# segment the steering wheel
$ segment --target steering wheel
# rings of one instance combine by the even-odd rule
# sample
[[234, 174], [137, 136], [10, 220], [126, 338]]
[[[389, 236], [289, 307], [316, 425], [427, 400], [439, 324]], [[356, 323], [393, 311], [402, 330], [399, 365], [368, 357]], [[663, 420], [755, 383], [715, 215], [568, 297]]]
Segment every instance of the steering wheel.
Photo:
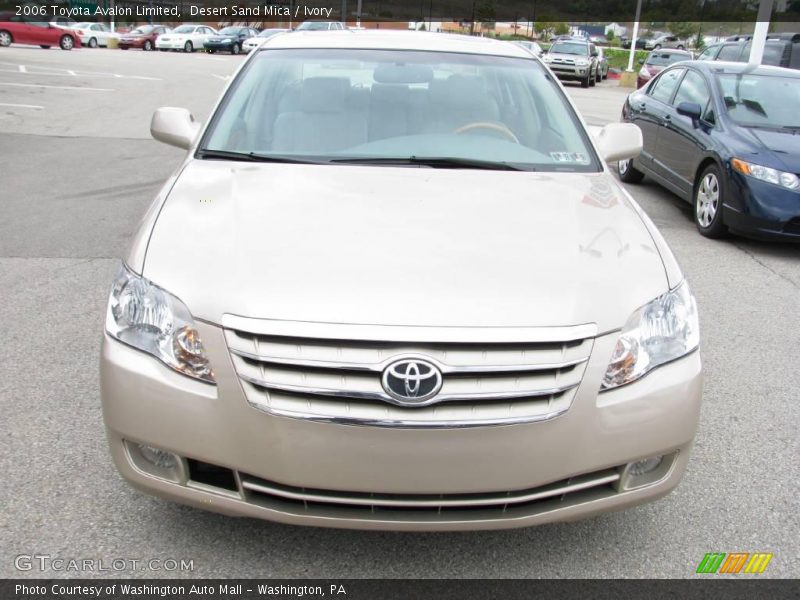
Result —
[[454, 134], [462, 134], [477, 129], [487, 129], [501, 133], [516, 144], [520, 144], [520, 142], [516, 135], [506, 126], [504, 124], [491, 122], [473, 122], [458, 128], [453, 131]]

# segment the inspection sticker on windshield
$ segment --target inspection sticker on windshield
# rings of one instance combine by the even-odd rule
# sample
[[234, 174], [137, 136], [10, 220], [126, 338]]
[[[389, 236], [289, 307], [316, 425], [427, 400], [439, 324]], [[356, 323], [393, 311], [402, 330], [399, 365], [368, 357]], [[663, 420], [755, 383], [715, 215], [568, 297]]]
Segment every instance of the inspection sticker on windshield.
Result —
[[551, 152], [550, 155], [555, 162], [564, 163], [573, 163], [588, 164], [589, 162], [588, 158], [585, 153], [575, 152]]

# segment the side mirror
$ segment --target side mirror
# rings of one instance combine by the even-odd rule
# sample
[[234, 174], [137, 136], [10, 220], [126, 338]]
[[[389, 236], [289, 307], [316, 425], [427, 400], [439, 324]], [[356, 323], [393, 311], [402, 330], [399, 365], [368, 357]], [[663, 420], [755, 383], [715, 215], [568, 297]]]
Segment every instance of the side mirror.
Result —
[[600, 128], [592, 131], [602, 159], [607, 162], [636, 158], [641, 152], [643, 145], [643, 140], [641, 131], [637, 125], [630, 123], [610, 123]]
[[592, 57], [596, 57], [600, 55], [599, 54], [598, 49], [597, 51], [596, 49], [592, 51], [591, 54]]
[[683, 101], [676, 108], [678, 114], [688, 117], [692, 120], [693, 125], [696, 127], [702, 115], [702, 109], [700, 105], [696, 103]]
[[156, 110], [152, 116], [150, 128], [152, 137], [158, 141], [184, 149], [189, 149], [194, 141], [201, 127], [200, 123], [195, 120], [193, 116], [187, 109], [174, 107], [163, 107]]

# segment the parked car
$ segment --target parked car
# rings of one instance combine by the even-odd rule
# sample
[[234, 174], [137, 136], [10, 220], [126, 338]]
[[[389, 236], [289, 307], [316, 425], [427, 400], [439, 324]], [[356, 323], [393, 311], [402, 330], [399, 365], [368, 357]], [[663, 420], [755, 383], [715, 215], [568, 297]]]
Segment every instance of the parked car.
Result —
[[729, 230], [757, 237], [800, 241], [800, 92], [800, 73], [777, 67], [695, 61], [675, 65], [665, 70], [646, 88], [630, 95], [623, 109], [623, 120], [639, 125], [645, 145], [639, 158], [619, 162], [618, 169], [622, 181], [637, 182], [647, 175], [694, 206], [694, 221], [700, 233], [708, 237], [721, 237]]
[[203, 48], [205, 42], [209, 37], [217, 34], [216, 30], [208, 26], [200, 24], [183, 24], [168, 33], [159, 35], [156, 39], [156, 48], [162, 51], [171, 50], [179, 50], [190, 53], [199, 48]]
[[258, 35], [258, 30], [248, 27], [233, 26], [224, 28], [215, 35], [209, 36], [205, 41], [203, 46], [208, 52], [213, 53], [217, 51], [229, 52], [235, 55], [239, 54], [245, 41]]
[[255, 36], [249, 38], [242, 43], [242, 50], [247, 53], [250, 52], [261, 44], [264, 40], [278, 34], [287, 32], [292, 30], [284, 28], [270, 28], [262, 31]]
[[205, 127], [180, 107], [157, 109], [150, 126], [154, 137], [188, 152], [153, 204], [111, 286], [101, 357], [101, 394], [111, 453], [122, 476], [143, 491], [211, 510], [297, 524], [369, 529], [436, 530], [505, 528], [570, 520], [657, 499], [678, 485], [687, 465], [700, 409], [702, 376], [696, 303], [674, 257], [652, 222], [614, 177], [606, 162], [637, 155], [642, 133], [631, 124], [611, 123], [590, 134], [549, 70], [526, 49], [501, 41], [433, 33], [366, 31], [274, 36], [263, 43], [233, 78]]
[[127, 33], [121, 35], [119, 40], [118, 47], [123, 50], [134, 48], [138, 48], [147, 51], [154, 50], [157, 37], [170, 32], [170, 28], [162, 25], [152, 25], [148, 24], [137, 27]]
[[10, 13], [2, 13], [0, 17], [0, 47], [5, 47], [13, 43], [37, 45], [45, 49], [57, 46], [64, 50], [70, 50], [81, 47], [81, 41], [74, 31], [64, 29], [56, 24], [42, 21], [36, 21]]
[[107, 24], [100, 22], [82, 22], [72, 25], [72, 28], [80, 38], [83, 45], [93, 48], [100, 46], [108, 46], [108, 39], [119, 39], [120, 35], [111, 31]]
[[556, 41], [542, 57], [545, 62], [559, 79], [580, 81], [582, 87], [586, 88], [595, 85], [597, 81], [598, 65], [598, 51], [595, 45], [588, 42], [575, 39]]
[[596, 48], [598, 53], [597, 58], [597, 80], [602, 81], [608, 77], [609, 67], [609, 63], [604, 51], [602, 47], [598, 46]]
[[305, 21], [296, 28], [297, 31], [319, 31], [342, 30], [346, 29], [343, 23], [334, 21]]
[[[781, 34], [770, 34], [765, 44], [762, 60], [762, 64], [796, 69], [800, 69], [800, 33], [785, 33]], [[710, 45], [698, 56], [698, 60], [745, 62], [749, 60], [752, 41], [740, 41], [736, 42], [726, 42]]]
[[692, 60], [693, 56], [689, 51], [674, 49], [676, 50], [664, 50], [654, 51], [649, 54], [646, 59], [640, 59], [641, 68], [637, 75], [637, 88], [641, 88], [647, 83], [656, 75], [668, 66], [681, 61]]
[[[636, 41], [636, 49], [644, 49], [647, 45], [648, 40], [640, 37]], [[627, 38], [622, 38], [621, 44], [624, 49], [630, 49], [632, 41]]]
[[543, 50], [538, 43], [533, 41], [518, 40], [513, 42], [514, 43], [528, 50], [533, 54], [538, 57], [543, 54]]
[[651, 50], [655, 50], [671, 48], [678, 49], [685, 49], [688, 44], [686, 41], [673, 35], [663, 35], [655, 38], [646, 40], [645, 49]]
[[53, 16], [49, 22], [54, 26], [65, 29], [71, 29], [77, 22], [73, 19], [68, 17], [60, 16]]
[[603, 44], [608, 44], [608, 39], [604, 36], [606, 35], [591, 35], [588, 39], [590, 42], [598, 45]]

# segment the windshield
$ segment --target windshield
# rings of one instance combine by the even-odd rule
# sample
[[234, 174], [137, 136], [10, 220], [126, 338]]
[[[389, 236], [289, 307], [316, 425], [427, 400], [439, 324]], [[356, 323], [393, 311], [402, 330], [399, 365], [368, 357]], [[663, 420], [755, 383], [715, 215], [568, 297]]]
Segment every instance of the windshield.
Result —
[[141, 34], [145, 35], [150, 33], [154, 30], [154, 26], [143, 26], [135, 29], [131, 31], [131, 34]]
[[328, 30], [329, 26], [327, 22], [318, 22], [306, 21], [296, 28], [299, 30]]
[[645, 64], [657, 66], [666, 66], [684, 60], [690, 60], [690, 55], [680, 53], [658, 52], [653, 52], [648, 57]]
[[800, 77], [789, 77], [747, 74], [718, 74], [717, 78], [728, 115], [733, 121], [742, 126], [779, 128], [783, 127], [792, 128], [800, 127], [800, 114], [797, 109], [800, 104]]
[[574, 54], [572, 55], [588, 56], [588, 45], [581, 42], [556, 42], [551, 47], [549, 51], [551, 53]]
[[288, 157], [326, 163], [334, 160], [447, 158], [534, 170], [573, 171], [596, 171], [600, 169], [582, 128], [562, 92], [545, 67], [532, 60], [481, 55], [385, 50], [278, 49], [261, 51], [240, 74], [217, 111], [200, 146], [199, 157], [207, 150], [265, 157]]
[[178, 28], [174, 29], [172, 33], [191, 33], [195, 31], [195, 27], [193, 26], [179, 26]]
[[227, 35], [231, 36], [238, 35], [239, 33], [239, 28], [237, 27], [226, 27], [219, 31], [217, 35]]

